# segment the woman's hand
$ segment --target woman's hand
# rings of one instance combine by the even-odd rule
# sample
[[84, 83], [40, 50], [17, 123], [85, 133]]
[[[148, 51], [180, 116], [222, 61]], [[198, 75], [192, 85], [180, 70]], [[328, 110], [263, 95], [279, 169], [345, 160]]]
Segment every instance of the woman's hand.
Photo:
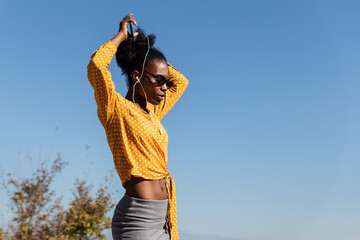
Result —
[[[132, 13], [128, 14], [130, 15], [125, 16], [123, 20], [120, 22], [119, 27], [119, 33], [123, 33], [122, 34], [127, 37], [126, 38], [125, 40], [130, 40], [131, 38], [131, 37], [128, 33], [129, 31], [127, 27], [130, 22], [131, 22], [137, 26], [135, 18], [132, 15]], [[136, 37], [138, 33], [136, 31], [134, 34], [134, 37]]]
[[[136, 25], [136, 21], [132, 14], [128, 14], [128, 15], [124, 17], [124, 19], [120, 22], [119, 27], [119, 31], [111, 41], [118, 47], [119, 46], [121, 42], [131, 40], [131, 36], [128, 33], [128, 27], [127, 27], [130, 22]], [[135, 38], [138, 34], [138, 32], [134, 32], [134, 36]]]

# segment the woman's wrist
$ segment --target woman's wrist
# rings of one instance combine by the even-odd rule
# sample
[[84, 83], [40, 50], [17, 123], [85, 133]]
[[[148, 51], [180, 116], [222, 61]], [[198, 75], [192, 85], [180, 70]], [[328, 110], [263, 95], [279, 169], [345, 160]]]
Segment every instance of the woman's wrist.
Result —
[[127, 40], [127, 34], [124, 33], [119, 31], [111, 40], [116, 46], [116, 47], [120, 47], [119, 46], [121, 43], [122, 42], [126, 40]]

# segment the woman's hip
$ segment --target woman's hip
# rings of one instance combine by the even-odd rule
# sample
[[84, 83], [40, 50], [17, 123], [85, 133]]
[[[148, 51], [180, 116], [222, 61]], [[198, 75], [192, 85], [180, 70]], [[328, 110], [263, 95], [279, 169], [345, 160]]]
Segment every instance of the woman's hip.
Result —
[[112, 232], [114, 240], [121, 239], [136, 239], [140, 240], [142, 239], [146, 240], [159, 239], [170, 239], [169, 234], [167, 215], [168, 205], [168, 200], [149, 200], [132, 197], [125, 194], [123, 198], [120, 200], [115, 209], [112, 221]]

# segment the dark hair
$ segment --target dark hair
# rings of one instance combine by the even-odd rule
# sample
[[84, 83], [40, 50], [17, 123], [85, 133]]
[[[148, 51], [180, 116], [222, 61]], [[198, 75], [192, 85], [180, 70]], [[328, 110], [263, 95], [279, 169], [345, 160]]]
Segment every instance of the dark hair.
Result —
[[[127, 75], [127, 87], [131, 86], [131, 74], [135, 69], [141, 73], [144, 60], [146, 53], [148, 49], [148, 43], [146, 35], [141, 29], [138, 29], [138, 34], [136, 38], [129, 41], [125, 41], [120, 44], [117, 50], [116, 55], [116, 61], [118, 65], [121, 69], [124, 75]], [[148, 35], [149, 40], [150, 48], [149, 52], [147, 56], [145, 66], [151, 61], [155, 59], [166, 60], [165, 56], [157, 49], [153, 46], [155, 42], [155, 35]]]

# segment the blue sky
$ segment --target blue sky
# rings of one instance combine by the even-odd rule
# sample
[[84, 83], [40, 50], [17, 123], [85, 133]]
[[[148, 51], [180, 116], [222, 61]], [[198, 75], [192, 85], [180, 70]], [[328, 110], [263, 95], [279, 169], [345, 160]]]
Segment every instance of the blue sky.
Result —
[[[70, 197], [70, 189], [75, 178], [85, 178], [91, 183], [96, 184], [113, 170], [112, 158], [103, 129], [97, 118], [93, 91], [86, 78], [86, 67], [92, 52], [115, 35], [122, 17], [131, 12], [145, 32], [157, 34], [156, 46], [164, 52], [169, 62], [180, 70], [190, 81], [189, 87], [179, 102], [162, 121], [169, 135], [169, 168], [177, 183], [179, 230], [198, 235], [217, 235], [246, 240], [317, 240], [360, 239], [360, 207], [360, 124], [360, 67], [360, 3], [356, 1], [178, 1], [8, 1], [0, 0], [0, 64], [1, 68], [0, 121], [0, 165], [4, 172], [13, 172], [26, 177], [42, 160], [52, 161], [60, 151], [64, 160], [70, 163], [55, 183], [56, 190], [66, 199]], [[114, 61], [110, 67], [117, 91], [124, 95], [126, 91], [125, 81]], [[3, 197], [0, 201], [2, 213], [7, 216], [6, 204]], [[124, 192], [119, 182], [116, 199], [120, 199]], [[116, 175], [114, 181], [120, 182]]]

